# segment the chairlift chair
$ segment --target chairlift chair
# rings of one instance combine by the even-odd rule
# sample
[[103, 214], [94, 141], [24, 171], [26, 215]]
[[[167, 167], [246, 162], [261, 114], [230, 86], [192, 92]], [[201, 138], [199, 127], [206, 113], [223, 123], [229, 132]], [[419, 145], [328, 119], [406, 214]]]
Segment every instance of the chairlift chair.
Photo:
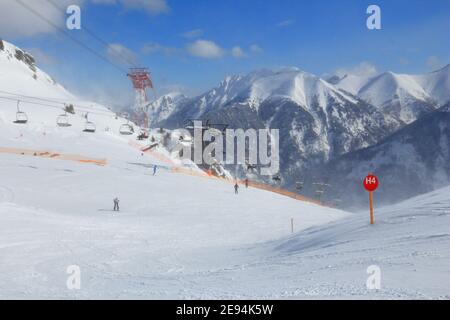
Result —
[[25, 112], [18, 111], [16, 114], [16, 121], [15, 119], [14, 123], [19, 124], [26, 124], [28, 122], [28, 118]]
[[119, 129], [120, 134], [123, 135], [132, 135], [134, 133], [134, 129], [133, 126], [128, 123], [124, 124], [122, 124]]
[[90, 121], [88, 121], [85, 123], [85, 127], [83, 131], [83, 132], [90, 133], [95, 133], [96, 131], [96, 127], [94, 123]]
[[20, 102], [20, 99], [17, 104], [16, 121], [15, 119], [14, 123], [19, 124], [26, 124], [28, 122], [28, 118], [26, 113], [21, 111], [20, 110], [19, 106]]
[[68, 118], [67, 112], [63, 114], [62, 114], [57, 117], [57, 121], [56, 121], [58, 126], [61, 127], [70, 127], [71, 125], [69, 121], [69, 116]]
[[90, 133], [95, 133], [96, 129], [96, 128], [95, 124], [91, 121], [89, 121], [89, 113], [86, 113], [85, 116], [86, 121], [84, 130], [83, 131], [83, 132]]

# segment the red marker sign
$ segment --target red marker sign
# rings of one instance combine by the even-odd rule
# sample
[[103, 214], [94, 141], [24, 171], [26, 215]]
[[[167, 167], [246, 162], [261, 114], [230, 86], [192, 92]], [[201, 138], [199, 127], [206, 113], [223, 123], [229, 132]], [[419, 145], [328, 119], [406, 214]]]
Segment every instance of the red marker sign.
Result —
[[375, 191], [378, 187], [379, 183], [378, 179], [375, 175], [371, 174], [369, 174], [364, 180], [363, 182], [364, 186], [365, 189], [370, 192]]
[[379, 181], [377, 177], [371, 173], [369, 173], [369, 175], [364, 179], [363, 184], [365, 189], [369, 192], [370, 212], [370, 223], [374, 225], [374, 215], [373, 196], [373, 192], [377, 189], [379, 185]]

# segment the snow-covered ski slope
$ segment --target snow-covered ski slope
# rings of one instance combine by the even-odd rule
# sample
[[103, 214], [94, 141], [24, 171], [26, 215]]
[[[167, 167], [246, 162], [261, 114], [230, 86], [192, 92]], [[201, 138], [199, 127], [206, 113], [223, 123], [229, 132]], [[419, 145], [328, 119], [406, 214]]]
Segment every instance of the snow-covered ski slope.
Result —
[[[175, 173], [170, 169], [173, 165], [180, 165], [163, 147], [144, 155], [136, 146], [136, 135], [122, 136], [118, 132], [122, 119], [116, 119], [112, 113], [96, 117], [97, 133], [83, 133], [84, 119], [77, 113], [71, 116], [72, 127], [59, 128], [53, 120], [57, 113], [51, 108], [32, 104], [26, 109], [29, 119], [27, 124], [14, 124], [15, 101], [2, 101], [1, 105], [0, 136], [0, 298], [182, 298], [200, 296], [209, 290], [208, 273], [247, 260], [247, 248], [290, 235], [292, 217], [298, 230], [344, 218], [348, 213], [303, 202], [262, 190], [241, 188], [239, 195], [235, 195], [232, 184], [218, 180]], [[67, 275], [66, 270], [69, 265], [79, 265], [82, 273], [82, 290], [69, 291], [66, 286]], [[97, 165], [39, 155], [45, 154], [76, 155], [92, 159], [105, 159], [106, 165]], [[121, 212], [112, 213], [113, 201], [116, 196], [120, 198]], [[205, 279], [190, 281], [191, 276], [205, 273]], [[36, 152], [23, 154], [9, 151], [17, 149]], [[221, 293], [212, 291], [204, 297], [218, 297]], [[156, 163], [159, 167], [155, 177], [152, 168]]]
[[[448, 229], [450, 221], [450, 188], [445, 188], [392, 207], [376, 210], [376, 226], [368, 225], [368, 213], [348, 214], [332, 209], [324, 208], [260, 190], [241, 188], [239, 195], [235, 195], [230, 184], [215, 180], [176, 174], [162, 167], [154, 177], [151, 169], [144, 166], [158, 160], [136, 154], [126, 145], [115, 150], [117, 157], [104, 167], [68, 161], [12, 155], [0, 155], [0, 298], [107, 298], [160, 298], [164, 299], [199, 298], [388, 298], [450, 298], [448, 283], [450, 279], [450, 235]], [[377, 264], [381, 270], [381, 289], [373, 291], [366, 289], [366, 268]], [[66, 269], [71, 264], [81, 268], [81, 290], [68, 290]], [[120, 197], [121, 212], [112, 212], [112, 198]], [[290, 218], [294, 218], [295, 234], [290, 234]]]
[[[2, 122], [0, 145], [75, 153], [96, 158], [105, 157], [108, 163], [103, 166], [18, 154], [0, 154], [0, 298], [183, 298], [201, 296], [209, 290], [209, 273], [247, 261], [247, 248], [288, 235], [291, 217], [295, 219], [297, 230], [329, 222], [347, 216], [344, 212], [313, 205], [261, 190], [241, 188], [239, 195], [235, 195], [232, 184], [216, 180], [174, 173], [166, 168], [167, 164], [149, 154], [142, 155], [122, 138], [109, 133], [86, 134], [77, 132], [74, 128], [55, 129], [44, 136], [37, 131]], [[70, 265], [79, 265], [82, 273], [82, 290], [72, 292], [66, 288], [66, 268]], [[112, 199], [117, 196], [120, 200], [121, 212], [112, 213]], [[152, 164], [160, 164], [157, 174], [153, 176]], [[221, 293], [212, 291], [204, 297], [218, 297]]]

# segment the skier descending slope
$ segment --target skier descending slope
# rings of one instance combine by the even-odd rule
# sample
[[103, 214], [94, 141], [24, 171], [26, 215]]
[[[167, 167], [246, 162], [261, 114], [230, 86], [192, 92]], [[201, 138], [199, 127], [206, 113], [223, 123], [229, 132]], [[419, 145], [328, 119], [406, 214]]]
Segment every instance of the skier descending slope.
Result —
[[153, 168], [153, 176], [155, 176], [157, 172], [157, 165], [154, 165]]
[[235, 194], [237, 194], [239, 193], [239, 186], [237, 182], [236, 182], [235, 186], [234, 184]]
[[120, 211], [119, 204], [119, 200], [117, 197], [113, 199], [114, 205], [114, 211]]

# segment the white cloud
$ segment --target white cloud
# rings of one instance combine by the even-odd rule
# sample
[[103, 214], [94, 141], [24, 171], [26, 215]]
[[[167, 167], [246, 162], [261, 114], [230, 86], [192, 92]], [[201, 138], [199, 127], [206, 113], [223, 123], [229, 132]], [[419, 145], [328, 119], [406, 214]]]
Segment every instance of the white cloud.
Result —
[[199, 57], [202, 58], [214, 59], [221, 58], [225, 53], [225, 51], [214, 42], [206, 40], [197, 40], [187, 46], [187, 51], [193, 56]]
[[284, 20], [279, 22], [276, 26], [281, 28], [286, 27], [293, 25], [295, 21], [291, 19], [287, 19], [289, 20]]
[[335, 71], [334, 74], [340, 77], [342, 77], [346, 75], [365, 76], [374, 76], [378, 74], [379, 73], [376, 67], [372, 64], [368, 62], [361, 62], [361, 63], [353, 67], [349, 68], [341, 68]]
[[120, 44], [116, 43], [113, 43], [108, 45], [107, 52], [107, 56], [114, 62], [119, 63], [125, 65], [132, 63], [130, 64], [137, 64], [137, 58], [135, 54], [131, 50]]
[[172, 56], [176, 54], [180, 53], [180, 49], [176, 48], [177, 47], [165, 46], [158, 43], [150, 43], [143, 46], [142, 52], [145, 54], [161, 53], [167, 56]]
[[236, 46], [232, 48], [231, 53], [234, 58], [245, 58], [247, 56], [245, 52], [238, 46]]
[[263, 51], [263, 50], [259, 45], [255, 44], [254, 44], [250, 46], [250, 50], [251, 52], [256, 54], [264, 52]]
[[182, 37], [190, 39], [195, 38], [202, 36], [204, 32], [203, 31], [202, 29], [196, 29], [188, 31], [187, 31], [181, 34]]
[[170, 12], [170, 8], [166, 0], [90, 0], [95, 4], [104, 4], [108, 5], [115, 4], [120, 4], [124, 7], [131, 10], [138, 10], [142, 9], [153, 15]]
[[[64, 27], [66, 18], [65, 13], [55, 7], [50, 3], [44, 0], [21, 0], [21, 2], [14, 0], [0, 0], [0, 36], [9, 39], [31, 37], [43, 34], [53, 34], [59, 32], [53, 26], [33, 12], [34, 11], [56, 26], [60, 27]], [[58, 7], [64, 8], [72, 4], [82, 5], [83, 0], [57, 0]]]
[[144, 10], [151, 15], [166, 13], [170, 10], [166, 0], [52, 0], [57, 7], [53, 6], [49, 1], [43, 0], [0, 0], [0, 36], [7, 39], [25, 38], [45, 34], [54, 34], [58, 32], [56, 28], [50, 24], [61, 28], [65, 28], [66, 15], [65, 10], [69, 5], [82, 5], [88, 2], [96, 4], [110, 5], [121, 4], [124, 8], [132, 10]]

